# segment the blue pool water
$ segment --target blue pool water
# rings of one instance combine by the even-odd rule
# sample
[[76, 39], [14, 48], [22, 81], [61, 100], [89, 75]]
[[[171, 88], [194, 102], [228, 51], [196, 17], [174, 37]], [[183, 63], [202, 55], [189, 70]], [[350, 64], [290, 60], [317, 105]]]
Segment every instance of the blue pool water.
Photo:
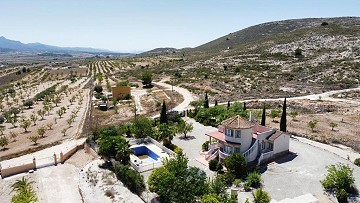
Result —
[[134, 152], [134, 155], [139, 156], [137, 157], [146, 155], [149, 157], [145, 160], [147, 161], [154, 162], [152, 161], [157, 161], [159, 157], [158, 155], [149, 149], [145, 146], [138, 146], [140, 147], [136, 147], [132, 148]]

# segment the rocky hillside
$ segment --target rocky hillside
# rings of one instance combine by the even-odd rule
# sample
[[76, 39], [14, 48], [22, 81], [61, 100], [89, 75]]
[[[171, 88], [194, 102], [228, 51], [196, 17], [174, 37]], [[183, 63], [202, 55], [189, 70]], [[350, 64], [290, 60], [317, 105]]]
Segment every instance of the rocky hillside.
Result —
[[[327, 90], [354, 87], [359, 86], [360, 66], [360, 18], [332, 18], [330, 19], [306, 19], [282, 21], [259, 25], [231, 34], [232, 38], [228, 40], [224, 37], [191, 50], [183, 50], [168, 54], [152, 67], [155, 75], [171, 76], [173, 84], [181, 85], [202, 96], [205, 90], [209, 92], [212, 100], [225, 101], [242, 99], [293, 96], [317, 93]], [[227, 48], [227, 41], [235, 42], [233, 47]], [[249, 33], [253, 33], [253, 38], [249, 40], [244, 40], [250, 37]], [[225, 43], [220, 43], [220, 39], [224, 39]], [[241, 35], [243, 40], [239, 40]], [[180, 58], [183, 60], [173, 60]]]
[[193, 49], [196, 51], [204, 51], [208, 52], [213, 51], [217, 51], [227, 49], [231, 49], [244, 44], [268, 37], [291, 32], [299, 29], [317, 27], [323, 23], [343, 25], [360, 25], [360, 17], [343, 17], [339, 18], [316, 18], [298, 19], [279, 21], [265, 23], [249, 27], [236, 32], [232, 33], [209, 42]]

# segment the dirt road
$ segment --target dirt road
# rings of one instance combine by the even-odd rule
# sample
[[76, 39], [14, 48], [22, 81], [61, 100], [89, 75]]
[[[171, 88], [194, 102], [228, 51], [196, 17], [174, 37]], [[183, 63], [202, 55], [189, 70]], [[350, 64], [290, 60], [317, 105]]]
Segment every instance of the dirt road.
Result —
[[176, 91], [182, 95], [184, 99], [185, 100], [173, 109], [173, 110], [178, 111], [182, 111], [187, 109], [191, 102], [195, 100], [193, 96], [187, 89], [176, 86], [173, 86], [163, 82], [155, 82], [155, 84], [166, 88], [169, 89], [174, 89], [172, 90]]

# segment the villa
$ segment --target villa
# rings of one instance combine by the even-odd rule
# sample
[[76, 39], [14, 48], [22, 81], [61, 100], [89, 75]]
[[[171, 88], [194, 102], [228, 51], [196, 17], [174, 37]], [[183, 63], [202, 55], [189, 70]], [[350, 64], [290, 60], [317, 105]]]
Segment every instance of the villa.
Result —
[[231, 154], [236, 153], [242, 153], [248, 162], [259, 164], [269, 161], [286, 154], [289, 152], [289, 142], [290, 136], [284, 132], [279, 131], [259, 125], [253, 118], [251, 112], [249, 121], [238, 115], [228, 119], [222, 122], [217, 131], [206, 134], [209, 138], [210, 143], [209, 150], [205, 154], [205, 159], [209, 161], [209, 160], [217, 158], [221, 161]]

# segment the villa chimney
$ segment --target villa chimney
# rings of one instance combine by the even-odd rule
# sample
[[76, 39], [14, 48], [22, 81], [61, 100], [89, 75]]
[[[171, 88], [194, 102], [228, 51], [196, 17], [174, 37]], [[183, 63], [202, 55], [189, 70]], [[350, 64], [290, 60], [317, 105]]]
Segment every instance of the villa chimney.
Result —
[[250, 110], [249, 120], [250, 122], [254, 122], [254, 118], [252, 112]]

